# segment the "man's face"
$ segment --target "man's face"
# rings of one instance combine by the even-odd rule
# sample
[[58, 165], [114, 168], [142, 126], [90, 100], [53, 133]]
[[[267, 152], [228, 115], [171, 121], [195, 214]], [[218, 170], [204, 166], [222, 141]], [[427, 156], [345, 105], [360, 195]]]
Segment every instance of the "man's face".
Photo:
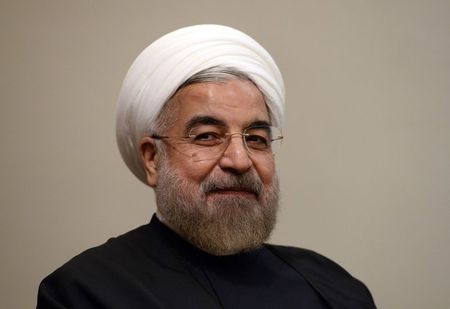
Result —
[[[170, 139], [164, 141], [166, 145], [164, 153], [159, 155], [156, 166], [155, 187], [159, 217], [183, 237], [205, 251], [218, 255], [230, 254], [258, 247], [267, 239], [274, 225], [278, 201], [278, 183], [275, 171], [273, 154], [269, 153], [256, 155], [249, 154], [240, 134], [231, 135], [229, 146], [218, 156], [207, 160], [193, 160], [184, 150], [186, 146]], [[176, 120], [173, 126], [163, 134], [171, 137], [186, 136], [192, 128], [205, 128], [230, 132], [240, 132], [253, 125], [263, 123], [271, 123], [263, 96], [252, 82], [234, 79], [221, 83], [199, 83], [190, 85], [177, 92], [170, 103]]]

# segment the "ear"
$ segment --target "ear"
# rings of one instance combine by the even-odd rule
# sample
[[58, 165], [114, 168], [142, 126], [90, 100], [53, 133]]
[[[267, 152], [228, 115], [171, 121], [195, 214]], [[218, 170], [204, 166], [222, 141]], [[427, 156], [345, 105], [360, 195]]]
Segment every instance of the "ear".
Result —
[[146, 174], [147, 182], [149, 186], [154, 187], [156, 186], [158, 177], [157, 164], [158, 155], [156, 149], [155, 140], [150, 137], [143, 137], [140, 143], [140, 150], [141, 156]]

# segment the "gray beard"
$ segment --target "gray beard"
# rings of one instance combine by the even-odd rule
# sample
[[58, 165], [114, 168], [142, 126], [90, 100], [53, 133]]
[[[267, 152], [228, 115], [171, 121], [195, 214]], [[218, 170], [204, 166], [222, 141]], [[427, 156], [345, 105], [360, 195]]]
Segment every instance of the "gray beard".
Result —
[[[275, 225], [278, 210], [279, 190], [278, 178], [275, 174], [272, 184], [265, 187], [254, 170], [242, 175], [237, 175], [224, 172], [220, 175], [210, 174], [199, 186], [191, 183], [178, 174], [175, 169], [171, 169], [167, 161], [163, 159], [159, 168], [158, 184], [155, 189], [158, 212], [162, 221], [176, 232], [183, 238], [204, 251], [214, 255], [228, 255], [240, 252], [253, 250], [261, 246], [269, 237]], [[207, 194], [214, 190], [239, 187], [255, 192], [257, 199], [237, 196], [229, 196], [218, 194]]]

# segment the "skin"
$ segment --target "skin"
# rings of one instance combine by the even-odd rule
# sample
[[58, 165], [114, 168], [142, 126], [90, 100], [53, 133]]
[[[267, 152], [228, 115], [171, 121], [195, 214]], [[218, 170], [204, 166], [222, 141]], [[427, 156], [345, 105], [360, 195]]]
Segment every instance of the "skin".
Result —
[[[210, 82], [193, 84], [179, 90], [171, 100], [175, 107], [173, 111], [176, 121], [165, 134], [169, 136], [184, 136], [189, 122], [196, 116], [210, 116], [224, 123], [228, 132], [240, 132], [253, 123], [259, 121], [270, 123], [268, 111], [262, 94], [254, 84], [248, 81], [233, 79], [228, 81], [219, 83]], [[210, 174], [225, 176], [230, 173], [237, 175], [253, 172], [257, 174], [265, 187], [271, 185], [274, 179], [275, 169], [273, 156], [269, 155], [263, 156], [251, 156], [247, 151], [240, 135], [236, 134], [232, 136], [230, 143], [221, 156], [216, 160], [212, 160], [193, 162], [192, 159], [181, 153], [172, 147], [166, 147], [167, 157], [170, 166], [178, 171], [181, 176], [199, 188], [202, 181]], [[160, 157], [155, 146], [155, 140], [150, 137], [144, 137], [141, 141], [141, 154], [147, 176], [148, 184], [152, 187], [158, 186], [159, 169], [158, 169]], [[256, 199], [254, 193], [231, 188], [226, 190], [216, 191], [208, 193], [208, 199], [223, 198], [227, 196]]]

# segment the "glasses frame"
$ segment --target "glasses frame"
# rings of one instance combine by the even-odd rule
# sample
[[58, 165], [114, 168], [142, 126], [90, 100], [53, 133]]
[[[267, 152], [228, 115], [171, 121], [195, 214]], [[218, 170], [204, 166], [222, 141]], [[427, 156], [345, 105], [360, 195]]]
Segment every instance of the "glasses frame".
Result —
[[[220, 144], [223, 148], [213, 159], [221, 156], [226, 150], [230, 146], [231, 138], [235, 135], [240, 135], [243, 142], [245, 148], [249, 154], [257, 154], [259, 150], [255, 149], [251, 149], [248, 145], [245, 137], [249, 136], [252, 134], [246, 133], [248, 130], [260, 128], [275, 128], [281, 133], [278, 135], [270, 137], [268, 149], [270, 149], [270, 154], [273, 154], [273, 149], [271, 145], [273, 141], [283, 140], [284, 137], [280, 129], [274, 126], [264, 125], [260, 126], [251, 126], [246, 128], [241, 132], [227, 132], [223, 133], [224, 141]], [[192, 134], [190, 133], [185, 136], [172, 136], [153, 134], [149, 137], [159, 140], [170, 139], [175, 139], [187, 142], [193, 145], [197, 145], [192, 141], [198, 136], [202, 134]], [[213, 145], [209, 146], [205, 145], [204, 148], [206, 149], [216, 147]], [[192, 132], [195, 128], [191, 129]], [[183, 153], [183, 151], [177, 150]], [[171, 146], [176, 148], [174, 145]]]

